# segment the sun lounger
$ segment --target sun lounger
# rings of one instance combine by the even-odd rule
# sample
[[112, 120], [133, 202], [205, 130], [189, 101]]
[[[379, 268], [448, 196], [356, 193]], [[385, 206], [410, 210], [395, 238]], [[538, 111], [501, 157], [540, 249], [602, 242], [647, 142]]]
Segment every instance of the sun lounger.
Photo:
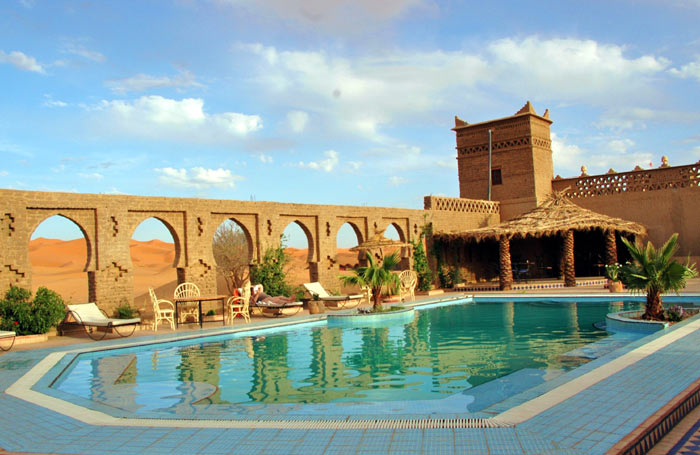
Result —
[[[13, 346], [15, 341], [16, 335], [17, 334], [13, 331], [4, 331], [0, 330], [0, 350], [5, 351], [9, 351]], [[7, 339], [12, 338], [12, 340], [8, 347], [3, 347], [6, 343], [5, 339]]]
[[345, 308], [348, 303], [353, 302], [357, 306], [363, 298], [365, 294], [341, 295], [335, 296], [328, 293], [319, 282], [315, 282], [311, 283], [304, 283], [303, 285], [312, 297], [325, 303], [335, 304], [326, 307], [330, 309], [334, 306], [339, 309]]
[[258, 301], [253, 305], [258, 309], [259, 309], [264, 316], [276, 317], [283, 316], [291, 316], [297, 314], [304, 307], [302, 302], [277, 303], [270, 301]]
[[[127, 337], [133, 334], [137, 325], [141, 322], [140, 318], [123, 319], [109, 318], [99, 309], [95, 303], [88, 303], [84, 304], [67, 305], [67, 315], [74, 319], [73, 323], [84, 327], [89, 337], [94, 340], [102, 340], [107, 334], [107, 329], [113, 329], [120, 337]], [[101, 337], [97, 338], [92, 335], [91, 327], [96, 327], [104, 329]], [[127, 334], [122, 334], [119, 330], [119, 327], [132, 326], [131, 332]]]

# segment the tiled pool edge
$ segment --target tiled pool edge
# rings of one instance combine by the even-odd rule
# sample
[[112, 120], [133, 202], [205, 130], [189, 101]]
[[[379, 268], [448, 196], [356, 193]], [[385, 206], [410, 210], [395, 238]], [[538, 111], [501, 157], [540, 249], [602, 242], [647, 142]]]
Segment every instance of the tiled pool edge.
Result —
[[[91, 349], [80, 349], [51, 353], [6, 390], [8, 394], [75, 419], [84, 423], [112, 426], [148, 427], [251, 428], [301, 428], [305, 429], [392, 428], [479, 428], [508, 427], [519, 424], [560, 403], [602, 380], [607, 378], [647, 356], [697, 330], [700, 326], [700, 319], [688, 323], [627, 353], [583, 375], [557, 387], [542, 395], [490, 418], [461, 418], [451, 419], [426, 417], [421, 419], [382, 419], [382, 415], [372, 419], [285, 419], [277, 420], [266, 417], [256, 420], [202, 420], [143, 418], [137, 419], [116, 417], [73, 404], [66, 406], [64, 401], [31, 389], [64, 356], [70, 353], [118, 348], [122, 347], [220, 335], [228, 333], [253, 331], [282, 326], [311, 323], [310, 317], [258, 326], [215, 331], [204, 334], [198, 333], [144, 342], [135, 342]], [[449, 304], [458, 298], [433, 300], [412, 305], [416, 307], [440, 304]], [[615, 362], [618, 368], [609, 369], [608, 365]], [[348, 426], [348, 420], [354, 422]], [[313, 320], [325, 319], [320, 317]]]
[[649, 417], [633, 431], [619, 441], [606, 454], [640, 455], [646, 453], [667, 434], [687, 415], [700, 404], [700, 377], [697, 380], [660, 409]]

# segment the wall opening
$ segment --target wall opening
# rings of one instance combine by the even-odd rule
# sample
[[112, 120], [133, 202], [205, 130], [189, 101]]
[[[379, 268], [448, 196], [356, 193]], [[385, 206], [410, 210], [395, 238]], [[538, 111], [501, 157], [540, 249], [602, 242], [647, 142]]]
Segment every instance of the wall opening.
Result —
[[248, 231], [234, 219], [228, 219], [221, 223], [217, 228], [212, 239], [212, 251], [216, 263], [217, 275], [217, 293], [221, 294], [232, 295], [234, 289], [242, 287], [244, 283], [250, 279], [250, 264], [253, 259], [253, 245]]
[[32, 292], [35, 293], [38, 288], [43, 286], [60, 294], [67, 304], [74, 304], [85, 303], [89, 301], [89, 287], [87, 269], [89, 262], [89, 244], [85, 235], [79, 225], [69, 218], [61, 215], [54, 215], [41, 222], [33, 232], [29, 242], [29, 258], [32, 268]]
[[313, 241], [309, 229], [297, 220], [288, 224], [283, 231], [282, 240], [286, 252], [289, 256], [290, 260], [285, 271], [287, 283], [294, 287], [298, 286], [304, 283], [316, 280], [311, 268], [310, 263], [313, 257]]
[[130, 241], [130, 251], [133, 268], [133, 288], [134, 306], [140, 310], [151, 310], [152, 303], [148, 294], [148, 288], [153, 287], [158, 297], [169, 300], [173, 298], [174, 290], [177, 285], [176, 254], [175, 242], [170, 227], [160, 219], [152, 217], [141, 222], [133, 232]]

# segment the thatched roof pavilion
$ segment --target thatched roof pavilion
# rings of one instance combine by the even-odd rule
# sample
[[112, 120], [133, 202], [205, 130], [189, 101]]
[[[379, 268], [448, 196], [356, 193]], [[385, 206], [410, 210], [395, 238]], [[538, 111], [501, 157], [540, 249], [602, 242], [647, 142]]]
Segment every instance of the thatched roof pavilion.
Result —
[[457, 240], [471, 240], [480, 241], [490, 239], [499, 241], [501, 289], [509, 289], [512, 282], [510, 255], [510, 239], [515, 238], [552, 236], [564, 236], [563, 252], [565, 285], [575, 286], [573, 255], [573, 231], [602, 230], [606, 235], [606, 260], [608, 264], [616, 262], [615, 232], [625, 235], [645, 236], [648, 230], [641, 224], [601, 214], [581, 207], [566, 199], [562, 193], [554, 193], [550, 199], [536, 208], [506, 222], [500, 224], [458, 233], [436, 233], [433, 238], [447, 242]]

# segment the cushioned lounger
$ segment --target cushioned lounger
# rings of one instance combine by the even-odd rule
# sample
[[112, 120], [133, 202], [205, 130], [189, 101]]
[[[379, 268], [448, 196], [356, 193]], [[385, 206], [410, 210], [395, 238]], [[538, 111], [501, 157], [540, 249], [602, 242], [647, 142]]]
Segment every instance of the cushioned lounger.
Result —
[[[89, 337], [95, 340], [102, 340], [106, 335], [107, 331], [104, 331], [102, 337], [98, 338], [93, 337], [88, 327], [112, 328], [119, 336], [124, 337], [130, 336], [135, 330], [136, 326], [141, 322], [140, 318], [121, 319], [113, 318], [109, 318], [99, 309], [95, 303], [85, 303], [87, 304], [67, 305], [68, 313], [66, 314], [73, 317], [75, 323], [84, 327]], [[127, 334], [122, 334], [118, 329], [118, 327], [133, 326], [131, 332]]]
[[312, 297], [318, 296], [318, 299], [324, 302], [331, 302], [336, 304], [343, 303], [337, 309], [343, 308], [351, 301], [357, 301], [357, 305], [363, 297], [363, 294], [347, 295], [343, 295], [335, 296], [328, 293], [319, 282], [315, 282], [311, 283], [304, 283], [303, 285]]
[[[15, 341], [16, 335], [17, 334], [13, 331], [4, 331], [0, 330], [0, 350], [5, 351], [9, 351], [13, 346]], [[9, 338], [13, 338], [9, 346], [5, 348], [5, 345], [8, 343], [4, 340]]]
[[254, 305], [261, 309], [263, 315], [276, 317], [279, 316], [291, 316], [297, 314], [302, 308], [303, 302], [278, 303], [267, 301], [258, 301]]

